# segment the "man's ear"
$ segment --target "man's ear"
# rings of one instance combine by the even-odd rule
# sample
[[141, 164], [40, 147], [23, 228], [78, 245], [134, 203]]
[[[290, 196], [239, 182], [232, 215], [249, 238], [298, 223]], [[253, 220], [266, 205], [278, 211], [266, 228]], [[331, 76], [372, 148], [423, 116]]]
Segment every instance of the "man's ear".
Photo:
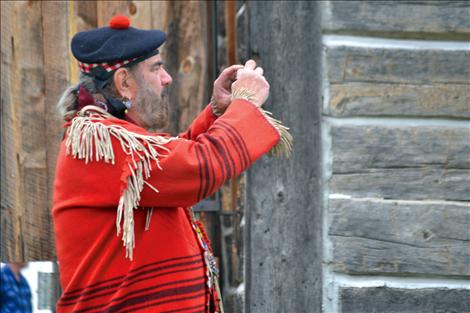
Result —
[[135, 84], [133, 76], [126, 68], [118, 68], [114, 74], [113, 78], [114, 84], [119, 95], [123, 98], [129, 99], [133, 99], [135, 92]]

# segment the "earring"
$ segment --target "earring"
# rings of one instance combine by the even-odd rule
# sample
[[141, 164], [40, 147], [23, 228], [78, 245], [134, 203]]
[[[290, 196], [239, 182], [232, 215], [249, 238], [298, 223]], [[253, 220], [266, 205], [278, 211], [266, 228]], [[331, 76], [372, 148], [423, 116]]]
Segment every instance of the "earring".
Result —
[[122, 101], [124, 105], [125, 105], [127, 109], [130, 109], [132, 105], [132, 103], [130, 99], [124, 98]]

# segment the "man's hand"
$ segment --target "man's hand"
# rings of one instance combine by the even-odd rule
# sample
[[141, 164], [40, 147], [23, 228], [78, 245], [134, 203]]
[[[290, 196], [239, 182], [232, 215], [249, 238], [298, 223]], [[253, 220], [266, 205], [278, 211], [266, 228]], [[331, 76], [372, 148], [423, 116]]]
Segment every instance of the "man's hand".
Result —
[[223, 114], [231, 101], [231, 97], [232, 93], [231, 86], [235, 80], [237, 71], [245, 67], [242, 65], [233, 65], [225, 69], [224, 69], [217, 79], [215, 80], [213, 88], [213, 94], [211, 102], [212, 109], [215, 115], [219, 115]]
[[269, 95], [269, 90], [270, 86], [269, 84], [263, 75], [263, 69], [260, 67], [256, 67], [256, 62], [253, 60], [248, 60], [243, 68], [237, 71], [236, 80], [232, 85], [232, 99], [242, 98], [247, 100], [259, 107], [261, 107], [267, 99]]

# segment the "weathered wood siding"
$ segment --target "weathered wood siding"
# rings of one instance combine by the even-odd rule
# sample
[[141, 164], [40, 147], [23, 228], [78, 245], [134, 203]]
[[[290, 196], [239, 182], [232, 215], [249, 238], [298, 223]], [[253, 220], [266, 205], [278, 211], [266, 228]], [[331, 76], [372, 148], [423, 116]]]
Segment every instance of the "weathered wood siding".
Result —
[[468, 226], [470, 219], [470, 204], [454, 202], [438, 204], [428, 204], [420, 202], [408, 202], [402, 203], [391, 200], [359, 200], [331, 200], [329, 211], [331, 219], [331, 226], [329, 230], [329, 235], [333, 243], [334, 270], [354, 274], [366, 273], [398, 275], [413, 274], [426, 274], [470, 277], [470, 232]]
[[42, 4], [38, 2], [1, 2], [2, 19], [1, 23], [2, 85], [2, 154], [2, 190], [1, 221], [2, 226], [1, 259], [19, 260], [39, 257], [50, 258], [54, 255], [52, 245], [51, 222], [47, 208], [48, 200], [47, 194], [48, 184], [47, 139], [46, 135], [48, 126], [45, 121], [46, 111], [45, 92], [44, 61], [42, 17]]
[[408, 85], [392, 83], [383, 83], [377, 84], [371, 83], [351, 82], [346, 84], [338, 83], [332, 83], [330, 86], [330, 95], [331, 99], [325, 112], [332, 116], [396, 116], [398, 115], [410, 117], [419, 116], [450, 118], [470, 118], [470, 95], [468, 92], [468, 86], [464, 84], [446, 84], [434, 83], [431, 85]]
[[130, 16], [131, 24], [143, 28], [158, 28], [171, 32], [172, 36], [163, 48], [162, 53], [167, 59], [167, 68], [175, 79], [171, 91], [173, 101], [169, 131], [176, 133], [184, 129], [208, 101], [211, 85], [208, 81], [206, 41], [207, 40], [206, 2], [133, 1], [1, 1], [1, 170], [2, 174], [1, 195], [1, 261], [14, 261], [55, 260], [53, 228], [50, 213], [56, 156], [63, 130], [61, 123], [55, 115], [55, 106], [61, 94], [67, 86], [78, 81], [78, 67], [70, 52], [70, 40], [76, 32], [107, 24], [111, 16], [118, 13]]
[[352, 126], [339, 124], [331, 126], [332, 154], [332, 169], [333, 175], [330, 181], [330, 192], [350, 195], [354, 197], [369, 197], [393, 199], [417, 199], [421, 200], [432, 199], [470, 201], [470, 150], [469, 139], [470, 131], [468, 127], [436, 126], [408, 126], [398, 125], [388, 126], [372, 125]]
[[293, 153], [289, 160], [279, 160], [262, 157], [247, 174], [247, 193], [246, 224], [247, 229], [246, 252], [246, 312], [321, 312], [321, 230], [320, 157], [321, 61], [321, 44], [319, 3], [314, 1], [296, 2], [274, 2], [250, 1], [247, 6], [249, 23], [248, 43], [243, 43], [248, 49], [247, 56], [256, 59], [263, 68], [270, 85], [270, 96], [264, 107], [289, 126], [295, 140]]
[[382, 287], [378, 288], [341, 288], [341, 306], [342, 312], [355, 313], [370, 313], [374, 312], [389, 313], [466, 313], [470, 312], [470, 290], [462, 289], [452, 289], [439, 288], [427, 289], [429, 288], [411, 290], [396, 288], [389, 288]]
[[467, 39], [470, 34], [470, 26], [468, 18], [468, 1], [463, 0], [445, 1], [402, 1], [399, 6], [395, 1], [322, 1], [322, 24], [324, 29], [331, 33], [363, 34], [376, 34], [381, 37], [414, 38], [460, 38]]
[[[470, 2], [464, 1], [322, 1], [323, 50], [323, 156], [325, 192], [324, 255], [325, 268], [324, 297], [325, 312], [468, 312], [469, 288], [459, 289], [454, 282], [470, 283], [470, 66]], [[368, 285], [375, 276], [376, 283], [392, 281], [397, 288], [355, 288]], [[417, 289], [410, 289], [410, 282], [419, 282]]]

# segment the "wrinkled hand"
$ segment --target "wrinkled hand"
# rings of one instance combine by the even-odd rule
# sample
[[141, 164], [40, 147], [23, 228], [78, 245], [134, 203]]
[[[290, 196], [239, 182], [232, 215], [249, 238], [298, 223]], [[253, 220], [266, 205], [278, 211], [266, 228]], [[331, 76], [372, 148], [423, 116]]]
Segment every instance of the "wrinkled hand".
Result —
[[214, 81], [213, 90], [213, 97], [211, 101], [212, 111], [213, 109], [214, 114], [219, 115], [223, 113], [231, 102], [231, 97], [232, 93], [231, 88], [232, 83], [235, 81], [236, 77], [237, 70], [242, 69], [244, 65], [232, 65], [222, 71], [218, 78]]
[[253, 60], [248, 60], [243, 68], [237, 71], [236, 80], [231, 86], [233, 99], [242, 98], [247, 100], [260, 107], [264, 104], [267, 99], [269, 95], [269, 90], [270, 86], [269, 84], [263, 75], [263, 69], [260, 67], [256, 67], [256, 62]]

